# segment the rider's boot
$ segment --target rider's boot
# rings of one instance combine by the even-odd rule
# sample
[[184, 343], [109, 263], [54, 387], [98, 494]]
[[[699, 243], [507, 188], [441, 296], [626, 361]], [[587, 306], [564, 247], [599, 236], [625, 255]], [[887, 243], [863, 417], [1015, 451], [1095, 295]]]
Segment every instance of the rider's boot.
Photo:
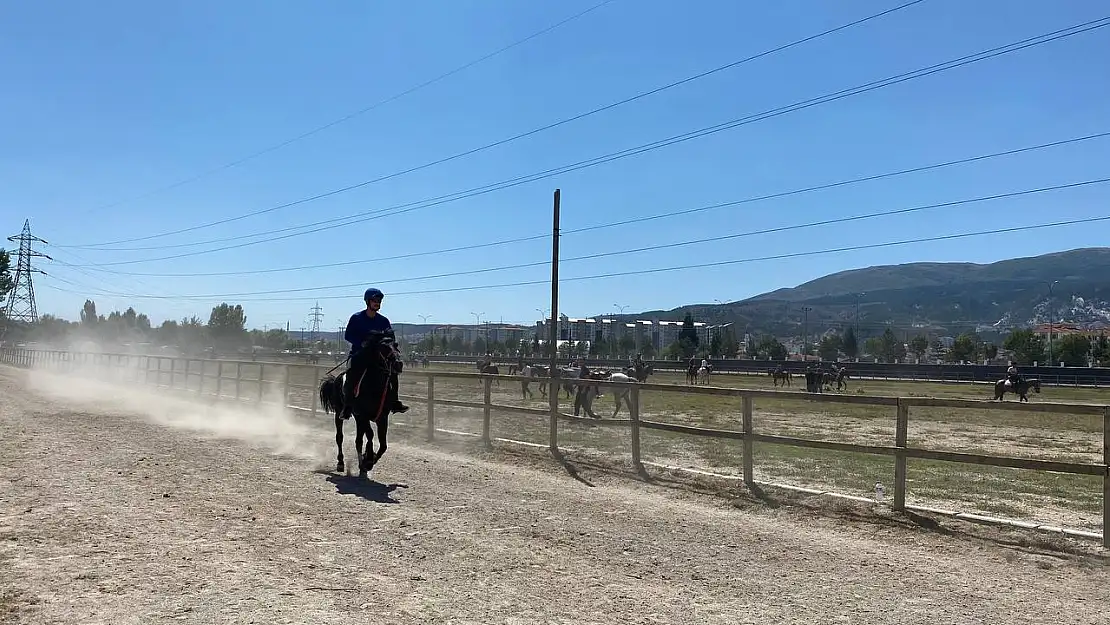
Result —
[[392, 412], [398, 414], [403, 413], [408, 411], [410, 407], [404, 404], [400, 401], [398, 392], [399, 386], [399, 382], [396, 375], [394, 375], [390, 383], [391, 387], [389, 392], [392, 396]]

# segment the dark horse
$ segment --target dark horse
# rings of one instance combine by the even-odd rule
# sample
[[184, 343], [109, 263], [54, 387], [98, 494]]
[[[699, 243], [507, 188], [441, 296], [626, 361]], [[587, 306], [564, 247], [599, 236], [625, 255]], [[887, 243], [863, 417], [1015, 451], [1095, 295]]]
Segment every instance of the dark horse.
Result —
[[[348, 371], [337, 377], [329, 375], [323, 380], [319, 389], [319, 398], [324, 412], [335, 412], [337, 455], [337, 472], [346, 472], [343, 450], [343, 422], [354, 415], [356, 424], [355, 445], [359, 460], [359, 476], [364, 478], [384, 454], [387, 448], [388, 416], [393, 407], [389, 397], [389, 386], [393, 372], [401, 373], [402, 365], [392, 337], [384, 336], [373, 341], [365, 347], [366, 368], [355, 388], [355, 396], [351, 406], [345, 403], [343, 387]], [[372, 424], [377, 425], [378, 451], [373, 453]], [[369, 450], [363, 454], [363, 441], [366, 437]]]
[[1019, 397], [1019, 402], [1028, 402], [1027, 392], [1031, 387], [1038, 395], [1041, 391], [1039, 378], [1019, 378], [1015, 385], [1008, 387], [1006, 385], [1007, 379], [997, 380], [994, 390], [994, 400], [1002, 400], [1007, 391], [1017, 394]]

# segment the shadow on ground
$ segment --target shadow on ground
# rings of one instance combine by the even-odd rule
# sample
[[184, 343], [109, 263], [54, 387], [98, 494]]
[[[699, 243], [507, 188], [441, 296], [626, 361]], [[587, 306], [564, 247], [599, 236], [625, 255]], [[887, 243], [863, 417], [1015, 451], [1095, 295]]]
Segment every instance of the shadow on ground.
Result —
[[391, 497], [391, 493], [400, 488], [407, 488], [406, 484], [396, 483], [386, 484], [370, 479], [364, 479], [356, 476], [328, 475], [325, 479], [334, 485], [338, 494], [345, 495], [353, 495], [372, 502], [387, 504], [396, 504], [401, 502]]

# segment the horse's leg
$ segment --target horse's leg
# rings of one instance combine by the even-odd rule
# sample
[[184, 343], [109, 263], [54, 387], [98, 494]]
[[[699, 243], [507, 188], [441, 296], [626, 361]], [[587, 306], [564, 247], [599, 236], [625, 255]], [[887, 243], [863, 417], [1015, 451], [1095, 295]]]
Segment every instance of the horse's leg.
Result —
[[[364, 417], [360, 415], [355, 415], [356, 427], [356, 434], [355, 443], [359, 469], [359, 476], [364, 478], [367, 474], [365, 462], [367, 454], [364, 453], [364, 440], [366, 437], [366, 429], [367, 425]], [[370, 444], [372, 451], [372, 442], [367, 440]]]
[[337, 458], [336, 471], [340, 473], [345, 472], [345, 465], [343, 451], [343, 433], [344, 421], [341, 416], [341, 413], [337, 413], [335, 418], [337, 453]]
[[389, 422], [388, 419], [389, 413], [387, 410], [379, 420], [376, 425], [378, 442], [378, 450], [375, 455], [375, 463], [382, 458], [387, 448], [387, 435]]

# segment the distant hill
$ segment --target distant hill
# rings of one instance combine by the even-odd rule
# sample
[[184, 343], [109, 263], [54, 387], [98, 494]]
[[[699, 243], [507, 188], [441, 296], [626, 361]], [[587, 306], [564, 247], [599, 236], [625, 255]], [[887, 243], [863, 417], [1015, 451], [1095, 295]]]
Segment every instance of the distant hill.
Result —
[[[988, 264], [960, 263], [915, 263], [869, 267], [839, 272], [790, 288], [780, 289], [737, 302], [720, 305], [689, 305], [666, 311], [646, 311], [634, 317], [680, 319], [688, 310], [698, 319], [716, 323], [733, 322], [738, 332], [769, 332], [784, 336], [802, 333], [803, 306], [811, 308], [808, 314], [810, 336], [832, 328], [843, 328], [854, 323], [858, 292], [860, 334], [865, 336], [882, 332], [887, 325], [901, 331], [952, 335], [989, 324], [1001, 330], [1054, 320], [1085, 323], [1110, 321], [1110, 248], [1086, 248], [1031, 257], [1011, 259]], [[1049, 284], [1057, 281], [1049, 298]]]

